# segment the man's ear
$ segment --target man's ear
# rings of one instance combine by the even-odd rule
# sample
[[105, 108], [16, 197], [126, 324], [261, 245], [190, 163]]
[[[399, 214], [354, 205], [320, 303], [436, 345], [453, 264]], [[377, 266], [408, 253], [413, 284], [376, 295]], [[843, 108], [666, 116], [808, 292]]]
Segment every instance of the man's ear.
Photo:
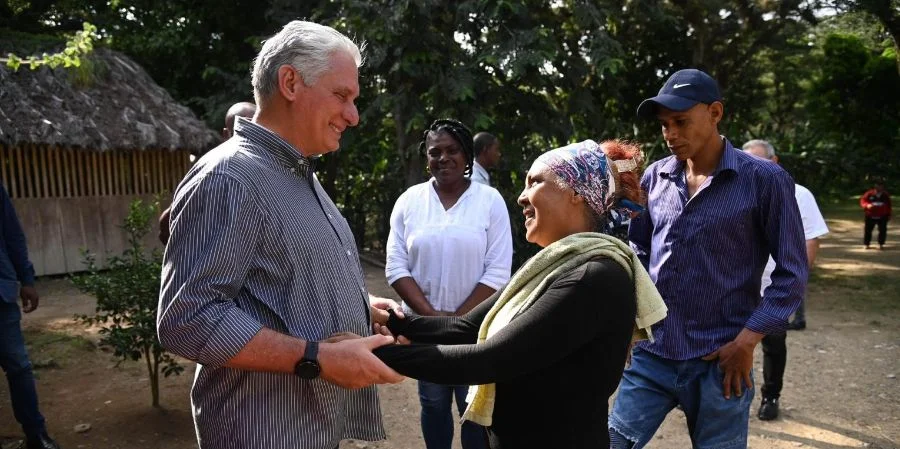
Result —
[[722, 120], [724, 113], [724, 104], [718, 101], [716, 101], [710, 104], [709, 108], [710, 118], [716, 126]]
[[299, 93], [299, 89], [303, 85], [303, 81], [299, 74], [299, 72], [290, 65], [282, 65], [278, 70], [278, 87], [279, 91], [284, 98], [289, 101], [294, 101]]

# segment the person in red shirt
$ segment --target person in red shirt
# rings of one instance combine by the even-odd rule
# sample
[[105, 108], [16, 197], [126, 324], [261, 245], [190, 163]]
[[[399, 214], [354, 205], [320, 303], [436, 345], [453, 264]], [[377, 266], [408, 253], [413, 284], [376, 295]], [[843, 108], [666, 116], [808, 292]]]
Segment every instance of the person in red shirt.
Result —
[[864, 244], [866, 249], [870, 249], [873, 228], [878, 225], [878, 237], [879, 249], [883, 250], [886, 239], [886, 233], [887, 223], [892, 215], [890, 195], [884, 188], [883, 182], [877, 181], [873, 188], [865, 192], [860, 199], [860, 205], [864, 210], [865, 216]]

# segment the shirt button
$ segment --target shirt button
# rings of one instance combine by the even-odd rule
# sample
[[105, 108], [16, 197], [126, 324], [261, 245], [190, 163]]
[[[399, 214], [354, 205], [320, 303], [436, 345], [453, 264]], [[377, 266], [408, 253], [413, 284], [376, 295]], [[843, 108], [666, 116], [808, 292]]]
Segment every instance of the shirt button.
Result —
[[346, 252], [348, 256], [351, 256], [352, 254], [350, 250], [347, 250]]
[[332, 214], [328, 213], [326, 214], [329, 219], [332, 219], [333, 218]]
[[292, 173], [296, 173], [296, 169], [295, 168], [291, 168], [290, 170]]

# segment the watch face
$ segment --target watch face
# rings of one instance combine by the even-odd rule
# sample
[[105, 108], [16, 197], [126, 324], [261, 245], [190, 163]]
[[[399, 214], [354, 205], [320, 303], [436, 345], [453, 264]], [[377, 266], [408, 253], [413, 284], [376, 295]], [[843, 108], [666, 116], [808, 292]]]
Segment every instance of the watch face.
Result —
[[320, 368], [317, 362], [306, 360], [302, 360], [296, 365], [295, 370], [295, 374], [299, 377], [305, 379], [313, 379], [319, 376], [320, 372]]

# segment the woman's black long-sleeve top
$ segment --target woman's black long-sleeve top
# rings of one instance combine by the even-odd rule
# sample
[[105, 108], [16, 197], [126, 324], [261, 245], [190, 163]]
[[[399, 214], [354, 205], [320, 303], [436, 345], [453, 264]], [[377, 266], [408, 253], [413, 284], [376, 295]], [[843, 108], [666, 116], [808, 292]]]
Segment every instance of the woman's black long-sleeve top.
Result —
[[410, 316], [402, 320], [392, 318], [388, 325], [395, 334], [407, 336], [414, 344], [385, 346], [374, 350], [375, 355], [401, 374], [434, 383], [471, 385], [496, 383], [496, 393], [493, 423], [488, 429], [491, 449], [547, 448], [608, 448], [607, 405], [620, 380], [635, 321], [636, 307], [634, 285], [626, 271], [617, 262], [607, 259], [597, 259], [588, 262], [557, 279], [531, 306], [514, 317], [510, 323], [481, 345], [475, 345], [480, 324], [499, 296], [498, 292], [463, 317], [432, 317]]

